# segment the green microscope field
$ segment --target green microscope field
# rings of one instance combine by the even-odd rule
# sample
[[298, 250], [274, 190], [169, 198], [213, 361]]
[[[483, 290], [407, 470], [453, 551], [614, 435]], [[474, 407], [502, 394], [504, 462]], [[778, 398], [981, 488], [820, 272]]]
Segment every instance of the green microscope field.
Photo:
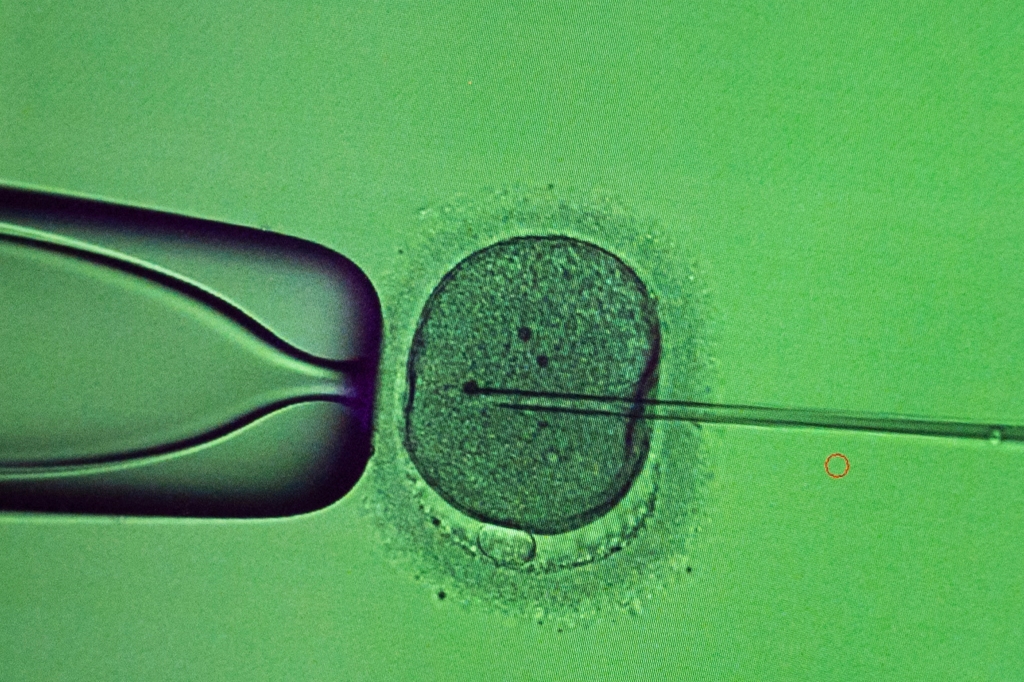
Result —
[[[399, 323], [388, 314], [426, 296], [436, 280], [409, 289], [410, 272], [444, 272], [470, 238], [454, 231], [435, 244], [424, 240], [424, 208], [479, 202], [503, 189], [515, 196], [609, 196], [675, 246], [644, 255], [654, 268], [691, 267], [704, 300], [715, 402], [895, 414], [1009, 425], [1024, 424], [1024, 6], [1013, 2], [531, 3], [230, 2], [217, 3], [9, 2], [0, 3], [0, 182], [270, 229], [321, 244], [351, 259], [373, 283], [383, 304], [385, 348]], [[465, 600], [458, 575], [422, 574], [400, 557], [367, 507], [383, 502], [365, 477], [338, 502], [314, 513], [284, 518], [223, 520], [0, 513], [0, 681], [62, 680], [838, 680], [1018, 680], [1024, 670], [1024, 443], [711, 424], [702, 427], [710, 477], [696, 529], [677, 550], [686, 567], [639, 601], [564, 622], [490, 604], [479, 589]], [[377, 410], [396, 410], [394, 381], [377, 388]], [[849, 473], [834, 479], [823, 464], [832, 452], [848, 458]], [[377, 439], [393, 439], [396, 417], [378, 420]], [[146, 401], [146, 381], [133, 381], [134, 401]], [[687, 426], [666, 421], [653, 427], [664, 434]], [[664, 304], [683, 292], [657, 291]]]

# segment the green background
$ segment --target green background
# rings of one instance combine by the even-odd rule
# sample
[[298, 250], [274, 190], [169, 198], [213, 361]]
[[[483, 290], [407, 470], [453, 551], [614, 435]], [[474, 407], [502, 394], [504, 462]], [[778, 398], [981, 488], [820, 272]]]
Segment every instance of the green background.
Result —
[[[274, 229], [317, 241], [352, 258], [374, 282], [385, 277], [422, 206], [488, 187], [546, 183], [605, 188], [677, 232], [696, 256], [720, 315], [718, 397], [724, 401], [1023, 422], [1024, 301], [1024, 11], [1019, 3], [834, 3], [452, 3], [432, 9], [425, 3], [88, 3], [0, 3], [0, 179]], [[693, 548], [693, 574], [642, 617], [619, 615], [567, 632], [439, 601], [387, 561], [359, 510], [360, 488], [322, 514], [267, 522], [212, 522], [10, 517], [0, 519], [0, 679], [408, 680], [605, 679], [1011, 680], [1024, 676], [1024, 460], [1020, 446], [853, 434], [722, 427], [715, 456], [717, 484], [709, 526]], [[841, 481], [826, 477], [821, 463], [835, 450], [850, 457], [851, 473]]]

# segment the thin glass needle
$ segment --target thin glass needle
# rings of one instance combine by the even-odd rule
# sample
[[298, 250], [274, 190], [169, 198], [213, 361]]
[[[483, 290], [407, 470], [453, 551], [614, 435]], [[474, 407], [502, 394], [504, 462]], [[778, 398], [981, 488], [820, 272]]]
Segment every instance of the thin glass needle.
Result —
[[[688, 401], [647, 399], [641, 400], [616, 396], [532, 391], [482, 386], [471, 381], [461, 386], [464, 393], [481, 397], [500, 396], [525, 399], [526, 402], [496, 402], [497, 407], [534, 412], [553, 412], [624, 418], [730, 424], [768, 427], [817, 428], [969, 439], [1024, 442], [1024, 426], [992, 424], [881, 414], [743, 405], [729, 405]], [[629, 411], [588, 407], [587, 403], [629, 405]], [[649, 406], [667, 408], [657, 414], [642, 409]]]

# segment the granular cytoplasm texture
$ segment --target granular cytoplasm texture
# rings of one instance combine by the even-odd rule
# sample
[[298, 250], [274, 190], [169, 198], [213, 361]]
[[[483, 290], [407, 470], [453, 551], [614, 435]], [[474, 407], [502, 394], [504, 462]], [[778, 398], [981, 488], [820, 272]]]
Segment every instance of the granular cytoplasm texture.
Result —
[[[687, 580], [692, 540], [706, 518], [711, 480], [707, 431], [694, 424], [645, 419], [644, 397], [711, 402], [711, 334], [704, 287], [676, 237], [686, 230], [666, 230], [655, 221], [637, 217], [615, 199], [595, 191], [580, 192], [547, 186], [492, 191], [423, 208], [389, 267], [371, 274], [381, 290], [386, 327], [379, 385], [383, 387], [375, 413], [374, 450], [363, 489], [366, 510], [378, 521], [379, 538], [396, 567], [421, 583], [433, 607], [472, 606], [570, 627], [613, 612], [640, 613], [670, 584]], [[553, 394], [615, 396], [614, 404], [557, 397]]]
[[[644, 463], [650, 444], [650, 425], [641, 419], [557, 412], [539, 413], [507, 409], [473, 391], [475, 386], [507, 388], [539, 393], [573, 393], [642, 399], [650, 396], [656, 384], [661, 337], [655, 303], [641, 280], [621, 259], [594, 244], [562, 236], [513, 238], [482, 249], [460, 262], [434, 289], [419, 320], [408, 362], [405, 445], [414, 464], [428, 484], [452, 505], [480, 521], [540, 534], [555, 534], [579, 528], [607, 512], [622, 498]], [[643, 405], [636, 403], [631, 413], [642, 415]]]

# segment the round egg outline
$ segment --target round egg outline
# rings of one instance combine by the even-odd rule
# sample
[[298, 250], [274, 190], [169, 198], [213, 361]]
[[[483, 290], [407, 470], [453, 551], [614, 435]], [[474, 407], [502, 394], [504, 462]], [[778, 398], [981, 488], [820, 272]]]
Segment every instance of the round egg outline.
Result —
[[421, 210], [413, 239], [395, 251], [396, 267], [378, 280], [388, 280], [381, 289], [385, 326], [375, 431], [375, 453], [366, 474], [365, 505], [392, 560], [432, 590], [454, 598], [445, 603], [471, 603], [544, 621], [555, 620], [570, 625], [611, 609], [641, 610], [643, 603], [685, 573], [693, 537], [706, 522], [711, 493], [710, 433], [694, 424], [654, 425], [647, 461], [624, 498], [611, 511], [582, 528], [558, 535], [536, 535], [531, 560], [511, 565], [483, 552], [479, 538], [484, 525], [448, 505], [419, 475], [402, 444], [406, 362], [422, 307], [443, 276], [469, 255], [498, 242], [520, 236], [563, 236], [591, 243], [614, 254], [634, 270], [657, 301], [661, 319], [662, 354], [658, 393], [671, 398], [710, 401], [714, 364], [712, 349], [716, 316], [693, 263], [670, 233], [653, 221], [636, 218], [613, 197], [599, 191], [557, 190], [550, 185], [538, 188], [512, 188], [465, 196]]
[[[589, 242], [554, 235], [511, 238], [491, 245], [461, 260], [435, 287], [421, 312], [409, 357], [404, 447], [423, 478], [451, 505], [482, 522], [542, 535], [558, 535], [591, 523], [621, 502], [646, 461], [651, 423], [642, 419], [643, 402], [656, 392], [660, 354], [660, 328], [655, 301], [634, 271], [614, 254]], [[489, 384], [532, 390], [627, 396], [622, 417], [552, 413], [509, 412], [492, 406], [493, 400], [461, 389], [469, 375]], [[472, 307], [476, 316], [470, 329], [460, 328], [457, 311]], [[545, 335], [552, 355], [535, 345]], [[431, 420], [444, 419], [442, 429], [429, 429]], [[539, 352], [545, 361], [535, 368], [531, 358]], [[502, 332], [519, 340], [504, 343]], [[539, 332], [521, 326], [527, 319]]]

